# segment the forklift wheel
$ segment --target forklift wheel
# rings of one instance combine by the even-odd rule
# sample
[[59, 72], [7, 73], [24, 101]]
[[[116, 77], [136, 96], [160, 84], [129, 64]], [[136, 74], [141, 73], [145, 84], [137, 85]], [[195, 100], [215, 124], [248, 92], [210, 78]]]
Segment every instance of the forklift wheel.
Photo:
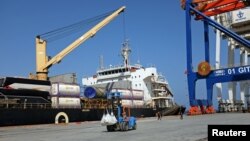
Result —
[[129, 126], [128, 128], [128, 122], [123, 122], [123, 131], [128, 131]]
[[132, 129], [135, 130], [137, 129], [137, 125], [136, 122]]
[[111, 132], [115, 130], [113, 125], [107, 125], [106, 128], [107, 126], [107, 131], [110, 132]]
[[120, 131], [123, 131], [123, 122], [121, 122], [120, 124], [119, 122]]

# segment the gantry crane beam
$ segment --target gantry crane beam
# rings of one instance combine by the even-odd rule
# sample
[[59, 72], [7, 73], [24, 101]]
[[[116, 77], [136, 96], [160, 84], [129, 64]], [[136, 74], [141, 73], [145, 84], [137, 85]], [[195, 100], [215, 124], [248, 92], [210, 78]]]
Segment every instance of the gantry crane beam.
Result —
[[[250, 0], [193, 0], [191, 3], [194, 8], [201, 12], [205, 15], [208, 16], [212, 16], [227, 12], [239, 9], [244, 8], [250, 5]], [[181, 2], [181, 6], [184, 8], [186, 4], [186, 0], [182, 0]], [[197, 14], [196, 19], [202, 19], [202, 16], [198, 16]]]
[[[246, 2], [242, 0], [218, 0], [210, 3], [204, 4], [206, 5], [202, 8], [204, 9], [198, 10], [201, 11], [204, 15], [208, 16], [212, 16], [227, 12], [228, 12], [239, 9], [247, 7], [249, 4]], [[197, 16], [196, 19], [200, 19], [202, 17]]]

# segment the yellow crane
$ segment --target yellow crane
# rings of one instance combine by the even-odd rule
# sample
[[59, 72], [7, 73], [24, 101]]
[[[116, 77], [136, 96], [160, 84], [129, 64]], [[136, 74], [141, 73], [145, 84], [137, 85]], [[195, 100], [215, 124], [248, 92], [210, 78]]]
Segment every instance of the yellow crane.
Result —
[[47, 80], [48, 78], [48, 71], [51, 66], [55, 64], [60, 62], [63, 58], [80, 45], [88, 39], [92, 37], [102, 28], [109, 23], [115, 18], [122, 12], [124, 11], [125, 7], [124, 5], [117, 10], [107, 17], [93, 27], [87, 32], [81, 36], [73, 42], [60, 52], [52, 58], [50, 60], [49, 58], [46, 54], [46, 46], [47, 42], [39, 37], [40, 36], [36, 37], [36, 73], [35, 75], [31, 74], [30, 75], [29, 77], [32, 79], [43, 80]]

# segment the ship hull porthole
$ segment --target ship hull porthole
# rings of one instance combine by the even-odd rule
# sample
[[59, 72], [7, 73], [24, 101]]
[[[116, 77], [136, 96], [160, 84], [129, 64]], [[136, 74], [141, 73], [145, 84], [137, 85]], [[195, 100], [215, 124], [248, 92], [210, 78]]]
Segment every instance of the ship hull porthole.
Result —
[[58, 124], [63, 122], [67, 124], [68, 122], [69, 124], [69, 119], [67, 114], [64, 112], [60, 112], [56, 115], [55, 120], [55, 124]]

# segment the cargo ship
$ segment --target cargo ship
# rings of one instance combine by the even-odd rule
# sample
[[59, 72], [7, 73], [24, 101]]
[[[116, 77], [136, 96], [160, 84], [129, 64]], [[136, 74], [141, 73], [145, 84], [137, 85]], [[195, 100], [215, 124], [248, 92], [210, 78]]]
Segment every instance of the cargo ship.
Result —
[[[78, 22], [74, 24], [44, 33], [36, 36], [36, 74], [29, 73], [29, 78], [6, 77], [0, 78], [0, 126], [32, 124], [53, 123], [63, 122], [67, 123], [72, 121], [81, 121], [98, 120], [102, 117], [98, 116], [103, 114], [99, 104], [97, 105], [93, 103], [86, 109], [83, 103], [80, 97], [80, 86], [74, 83], [62, 82], [54, 83], [58, 77], [52, 78], [48, 76], [49, 70], [52, 66], [62, 61], [62, 59], [80, 45], [93, 36], [101, 29], [108, 24], [125, 10], [125, 5], [116, 10], [91, 19]], [[77, 30], [74, 30], [91, 22], [98, 22], [98, 23], [67, 46], [61, 51], [53, 57], [47, 55], [47, 44], [49, 39], [61, 36], [69, 33]]]
[[56, 123], [64, 122], [64, 123], [81, 121], [85, 121], [98, 120], [101, 118], [102, 110], [88, 109], [81, 109], [80, 86], [76, 84], [62, 83], [53, 83], [50, 81], [33, 80], [25, 78], [3, 77], [5, 78], [0, 78], [0, 126], [21, 125], [35, 124]]
[[[167, 81], [159, 73], [158, 74], [155, 67], [145, 68], [139, 65], [130, 65], [128, 61], [129, 54], [131, 50], [126, 45], [123, 49], [124, 65], [119, 67], [99, 70], [95, 76], [91, 77], [83, 78], [83, 89], [76, 81], [76, 75], [65, 75], [53, 77], [49, 77], [48, 75], [50, 67], [62, 61], [63, 58], [88, 39], [92, 37], [103, 27], [112, 21], [112, 20], [125, 10], [125, 5], [116, 10], [109, 15], [105, 15], [104, 19], [89, 30], [56, 55], [54, 57], [48, 56], [46, 52], [47, 46], [47, 37], [54, 34], [63, 29], [63, 31], [74, 26], [80, 26], [75, 24], [36, 36], [36, 74], [29, 73], [29, 78], [11, 77], [4, 77], [0, 78], [0, 126], [55, 123], [63, 123], [87, 121], [100, 120], [105, 109], [108, 108], [109, 104], [106, 98], [107, 93], [119, 91], [122, 95], [122, 106], [131, 108], [131, 115], [138, 117], [148, 117], [155, 116], [155, 113], [158, 109], [162, 111], [163, 115], [176, 114], [181, 109], [180, 106], [176, 105], [173, 100], [173, 95], [169, 88]], [[65, 81], [64, 78], [70, 78]]]
[[[123, 61], [122, 65], [115, 66], [111, 66], [105, 69], [101, 63], [99, 70], [92, 76], [88, 77], [84, 77], [82, 80], [83, 87], [85, 88], [84, 92], [84, 96], [88, 98], [92, 98], [97, 99], [102, 97], [106, 97], [107, 93], [118, 92], [122, 94], [121, 99], [122, 97], [121, 103], [123, 107], [129, 107], [133, 111], [133, 115], [140, 116], [154, 116], [156, 111], [160, 110], [163, 115], [170, 115], [177, 114], [181, 108], [181, 110], [185, 110], [185, 107], [177, 105], [174, 100], [173, 94], [170, 87], [168, 82], [162, 74], [158, 72], [156, 67], [144, 67], [140, 64], [131, 65], [129, 56], [131, 52], [128, 41], [125, 41], [121, 50], [121, 56], [123, 57]], [[103, 62], [102, 57], [99, 62]]]
[[[123, 107], [129, 107], [132, 115], [138, 117], [155, 117], [156, 111], [160, 110], [163, 115], [169, 115], [178, 114], [179, 110], [185, 110], [185, 108], [178, 105], [174, 102], [174, 98], [167, 81], [163, 76], [158, 73], [156, 67], [151, 67], [145, 68], [140, 65], [129, 65], [129, 54], [131, 50], [126, 43], [122, 49], [122, 54], [124, 58], [124, 65], [105, 69], [101, 68], [93, 77], [84, 77], [82, 80], [83, 88], [76, 83], [76, 78], [75, 74], [52, 77], [48, 80], [34, 80], [26, 78], [6, 77], [0, 78], [0, 126], [35, 124], [58, 123], [64, 122], [62, 123], [89, 121], [93, 121], [100, 120], [104, 112], [108, 107], [108, 103], [106, 94], [112, 92], [119, 92], [122, 94], [121, 101]], [[68, 77], [67, 79], [61, 79]]]

